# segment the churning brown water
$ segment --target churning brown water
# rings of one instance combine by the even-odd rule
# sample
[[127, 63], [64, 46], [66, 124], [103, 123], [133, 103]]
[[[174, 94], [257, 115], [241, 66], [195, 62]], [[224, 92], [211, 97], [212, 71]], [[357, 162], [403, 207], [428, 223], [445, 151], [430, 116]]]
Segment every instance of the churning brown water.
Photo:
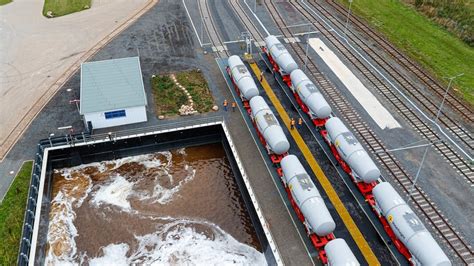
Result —
[[237, 186], [223, 148], [220, 143], [149, 154], [55, 170], [54, 176], [49, 228], [47, 237], [48, 245], [46, 264], [68, 263], [96, 265], [111, 264], [117, 265], [137, 263], [150, 264], [265, 264], [264, 256]]

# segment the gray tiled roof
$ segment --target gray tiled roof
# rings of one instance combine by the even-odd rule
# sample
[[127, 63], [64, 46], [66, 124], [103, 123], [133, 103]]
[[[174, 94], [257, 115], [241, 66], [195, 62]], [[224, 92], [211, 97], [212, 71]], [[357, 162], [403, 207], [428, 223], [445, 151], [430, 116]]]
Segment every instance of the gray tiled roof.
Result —
[[91, 62], [86, 62], [81, 65], [81, 96], [80, 112], [81, 114], [114, 110], [121, 108], [140, 106], [147, 105], [140, 65], [139, 57], [131, 57], [127, 58], [115, 59]]

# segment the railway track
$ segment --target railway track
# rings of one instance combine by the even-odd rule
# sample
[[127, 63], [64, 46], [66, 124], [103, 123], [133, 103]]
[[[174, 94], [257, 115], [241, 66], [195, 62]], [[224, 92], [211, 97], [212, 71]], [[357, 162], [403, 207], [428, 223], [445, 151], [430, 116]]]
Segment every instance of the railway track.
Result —
[[[445, 88], [418, 65], [400, 51], [389, 42], [379, 33], [375, 31], [371, 28], [361, 19], [355, 16], [350, 16], [350, 22], [360, 30], [370, 37], [382, 48], [394, 58], [401, 65], [405, 67], [409, 70], [421, 81], [429, 88], [433, 90], [439, 97], [443, 97], [445, 93]], [[469, 122], [474, 122], [474, 113], [468, 104], [466, 104], [460, 100], [451, 92], [447, 96], [446, 101], [449, 105]], [[347, 9], [341, 4], [331, 0], [326, 2], [335, 10], [345, 16], [347, 13]], [[332, 18], [336, 18], [333, 14], [329, 12]], [[309, 4], [313, 4], [312, 0]]]
[[[389, 153], [383, 153], [386, 149], [383, 143], [363, 120], [357, 112], [352, 108], [350, 104], [334, 86], [324, 75], [311, 60], [308, 60], [307, 69], [310, 74], [322, 90], [331, 103], [348, 123], [355, 131], [357, 136], [389, 174], [391, 180], [399, 186], [401, 190], [408, 194], [413, 184], [413, 179], [403, 168], [393, 155]], [[438, 237], [444, 241], [451, 250], [452, 255], [457, 257], [465, 263], [470, 264], [474, 263], [474, 257], [472, 248], [449, 222], [421, 188], [416, 186], [411, 195], [412, 203], [415, 209], [425, 221], [429, 227], [431, 227]], [[285, 38], [294, 37], [292, 33], [286, 27], [285, 23], [274, 3], [270, 0], [266, 0], [265, 4], [271, 16], [280, 29]], [[297, 56], [297, 60], [299, 64], [305, 61], [305, 52], [299, 44], [291, 43], [289, 44]]]
[[[379, 68], [384, 70], [388, 74], [396, 80], [400, 87], [414, 99], [418, 102], [420, 106], [433, 117], [436, 117], [439, 106], [439, 103], [436, 103], [426, 95], [422, 89], [411, 82], [401, 73], [394, 68], [392, 64], [383, 58], [373, 47], [368, 44], [356, 34], [350, 34], [345, 37], [352, 41], [368, 55], [373, 61], [377, 63]], [[472, 151], [474, 147], [474, 139], [468, 130], [460, 126], [451, 118], [447, 114], [447, 110], [440, 113], [439, 121], [461, 142]], [[423, 82], [426, 87], [430, 88], [442, 98], [445, 93], [445, 89], [431, 79], [420, 77], [421, 73], [419, 69], [415, 68], [413, 64], [408, 65], [406, 58], [402, 58], [401, 52], [396, 53], [388, 46], [387, 41], [377, 43], [386, 50], [390, 50], [389, 54], [397, 60], [402, 65], [414, 73]], [[452, 109], [457, 111], [468, 123], [474, 122], [474, 115], [470, 109], [463, 105], [456, 99], [452, 95], [448, 95], [445, 102], [451, 105]], [[318, 11], [340, 31], [344, 31], [344, 23], [337, 18], [334, 14], [330, 12], [320, 3], [313, 1], [307, 2]], [[457, 105], [453, 105], [453, 101], [456, 101]], [[368, 33], [370, 37], [373, 33]]]
[[249, 16], [247, 12], [244, 11], [244, 7], [241, 4], [239, 0], [229, 0], [232, 8], [237, 16], [241, 19], [240, 20], [243, 25], [248, 31], [256, 42], [260, 44], [260, 43], [264, 43], [264, 39], [265, 37], [257, 28], [252, 22], [252, 20]]
[[[415, 99], [419, 102], [420, 105], [434, 117], [437, 115], [438, 105], [428, 98], [422, 90], [411, 82], [399, 72], [388, 62], [372, 47], [362, 40], [358, 35], [352, 34], [345, 36], [354, 43], [359, 47], [383, 69], [387, 73], [396, 80], [401, 87]], [[402, 65], [414, 73], [428, 88], [437, 93], [439, 97], [443, 97], [445, 93], [445, 89], [424, 73], [418, 67], [412, 63], [402, 54], [378, 36], [377, 40], [377, 44], [383, 48]], [[466, 129], [456, 124], [454, 120], [447, 116], [446, 111], [442, 111], [440, 115], [439, 120], [450, 132], [472, 151], [474, 147], [474, 138]], [[451, 105], [452, 109], [457, 111], [460, 115], [470, 123], [474, 122], [474, 113], [466, 105], [462, 104], [459, 100], [448, 94], [445, 102]], [[336, 27], [342, 32], [345, 26], [335, 15], [330, 12], [322, 5], [317, 2], [311, 1], [308, 3], [315, 8]], [[364, 30], [371, 37], [375, 34], [372, 30], [370, 33]]]
[[[350, 50], [334, 31], [323, 26], [320, 19], [315, 15], [307, 10], [300, 2], [291, 2], [292, 6], [296, 9], [325, 37], [327, 41], [347, 58], [360, 73], [362, 73], [373, 86], [399, 113], [422, 137], [432, 143], [435, 150], [443, 156], [445, 160], [451, 164], [456, 171], [466, 180], [469, 185], [474, 186], [474, 169], [470, 162], [457, 152], [454, 148], [441, 138], [437, 132], [427, 122], [423, 121], [409, 105], [391, 88], [378, 76], [371, 71], [356, 52]], [[468, 144], [473, 142], [466, 140], [462, 143]], [[432, 111], [436, 113], [437, 107]]]
[[208, 0], [197, 0], [198, 8], [202, 18], [207, 33], [209, 37], [213, 52], [220, 58], [227, 57], [230, 55], [228, 52], [226, 47], [221, 37], [218, 32], [219, 32], [215, 26], [215, 23], [213, 18], [209, 7]]

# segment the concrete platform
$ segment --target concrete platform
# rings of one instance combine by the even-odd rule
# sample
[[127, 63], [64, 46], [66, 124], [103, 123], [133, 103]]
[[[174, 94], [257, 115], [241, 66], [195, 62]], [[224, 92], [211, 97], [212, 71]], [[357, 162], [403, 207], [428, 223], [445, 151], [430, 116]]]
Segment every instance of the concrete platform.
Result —
[[[290, 207], [284, 199], [285, 194], [282, 195], [270, 173], [270, 169], [266, 165], [255, 140], [252, 136], [241, 112], [237, 110], [233, 112], [229, 109], [224, 115], [232, 137], [234, 140], [241, 159], [266, 219], [269, 227], [283, 260], [286, 265], [312, 265], [320, 264], [318, 260], [312, 257], [317, 254], [311, 254], [305, 242], [306, 235], [301, 235], [295, 223], [300, 221], [294, 221], [290, 213]], [[215, 84], [219, 89], [223, 97], [229, 101], [235, 101], [239, 104], [241, 102], [234, 99], [224, 79], [216, 79]], [[216, 63], [210, 56], [206, 56], [210, 64], [212, 72], [216, 71], [221, 75]]]

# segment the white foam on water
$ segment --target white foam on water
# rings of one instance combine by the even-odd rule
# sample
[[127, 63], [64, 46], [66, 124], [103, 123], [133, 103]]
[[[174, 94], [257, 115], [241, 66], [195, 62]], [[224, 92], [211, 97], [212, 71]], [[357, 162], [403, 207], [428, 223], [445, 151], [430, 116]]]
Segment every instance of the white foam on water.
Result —
[[128, 252], [129, 248], [128, 244], [124, 243], [119, 244], [111, 244], [103, 248], [104, 256], [96, 258], [94, 258], [89, 261], [89, 265], [92, 266], [115, 265], [113, 266], [126, 266], [130, 265], [127, 260], [126, 253]]
[[[117, 175], [109, 177], [113, 181], [100, 185], [99, 189], [94, 193], [90, 203], [97, 207], [106, 204], [119, 207], [123, 211], [131, 211], [130, 199], [133, 197], [142, 200], [152, 200], [153, 203], [166, 204], [170, 203], [183, 186], [194, 178], [196, 171], [188, 165], [185, 165], [184, 168], [187, 172], [186, 177], [177, 183], [174, 183], [174, 177], [169, 172], [172, 165], [172, 152], [165, 151], [157, 153], [133, 156], [120, 159], [87, 164], [60, 170], [65, 177], [69, 179], [74, 171], [79, 171], [87, 167], [97, 167], [98, 171], [102, 173], [106, 171], [112, 171], [127, 163], [139, 163], [145, 166], [148, 170], [153, 169], [157, 169], [161, 171], [160, 175], [168, 178], [172, 187], [168, 188], [161, 186], [158, 181], [151, 192], [141, 191], [134, 191], [133, 187], [135, 183], [127, 181], [123, 176]], [[157, 155], [163, 155], [166, 159], [163, 161], [158, 158]], [[107, 165], [114, 165], [111, 169], [107, 169]]]
[[[54, 216], [51, 217], [47, 238], [48, 243], [53, 243], [60, 241], [69, 246], [65, 251], [57, 256], [54, 252], [53, 248], [49, 248], [46, 256], [45, 265], [67, 264], [72, 263], [72, 258], [77, 254], [77, 247], [74, 239], [78, 236], [77, 228], [74, 226], [75, 213], [72, 208], [72, 203], [70, 199], [69, 201], [62, 192], [59, 192], [51, 204], [59, 204], [63, 208], [61, 212], [56, 212]], [[58, 226], [59, 222], [62, 226]], [[53, 230], [53, 226], [57, 226]]]
[[[157, 181], [154, 187], [152, 193], [140, 191], [133, 194], [140, 200], [152, 200], [153, 203], [158, 203], [163, 205], [170, 203], [185, 184], [194, 179], [196, 172], [192, 167], [186, 164], [183, 169], [188, 172], [187, 173], [184, 179], [181, 180], [177, 183], [175, 183], [174, 176], [169, 172], [173, 162], [172, 157], [172, 152], [164, 152], [160, 153], [166, 157], [166, 164], [159, 164], [154, 162], [155, 157], [151, 157], [139, 162], [149, 169], [152, 168], [159, 168], [161, 177], [167, 177], [169, 182], [173, 186], [169, 188], [164, 187]], [[185, 153], [185, 149], [178, 149], [178, 153], [182, 154]]]
[[179, 148], [181, 149], [177, 149], [177, 153], [181, 155], [186, 155], [186, 151], [185, 148]]
[[[50, 219], [47, 241], [50, 245], [59, 240], [66, 240], [68, 247], [63, 253], [56, 256], [51, 248], [47, 252], [45, 265], [73, 265], [82, 264], [87, 258], [87, 254], [78, 255], [75, 238], [79, 234], [74, 224], [76, 216], [74, 208], [79, 208], [94, 188], [90, 176], [85, 175], [82, 170], [88, 167], [94, 167], [101, 173], [110, 171], [112, 175], [95, 189], [89, 202], [93, 206], [98, 207], [104, 204], [115, 206], [124, 211], [140, 215], [137, 211], [132, 210], [129, 199], [134, 198], [141, 200], [150, 200], [154, 203], [165, 204], [171, 202], [183, 186], [195, 177], [196, 171], [190, 166], [185, 164], [183, 169], [187, 172], [185, 177], [176, 183], [170, 173], [173, 158], [170, 151], [151, 154], [134, 156], [121, 159], [91, 163], [63, 169], [54, 169], [55, 173], [61, 173], [67, 181], [78, 177], [73, 172], [79, 172], [81, 177], [89, 180], [90, 184], [80, 198], [75, 198], [70, 195], [78, 195], [73, 192], [81, 187], [73, 187], [67, 195], [60, 191], [51, 202], [61, 208]], [[185, 254], [190, 254], [191, 262], [212, 262], [213, 257], [215, 264], [222, 265], [222, 258], [226, 258], [223, 254], [228, 254], [229, 260], [239, 264], [246, 260], [233, 253], [241, 253], [257, 261], [261, 260], [265, 262], [264, 256], [250, 247], [240, 243], [216, 226], [213, 230], [218, 237], [212, 240], [184, 225], [192, 222], [185, 220], [175, 223], [176, 218], [168, 217], [161, 217], [163, 221], [172, 222], [154, 234], [135, 237], [140, 244], [138, 249], [128, 259], [126, 255], [129, 250], [128, 244], [113, 243], [103, 248], [104, 256], [92, 259], [89, 263], [97, 265], [111, 264], [116, 265], [127, 265], [132, 262], [149, 261], [155, 264], [170, 264], [165, 261], [179, 260], [180, 264], [189, 264]], [[172, 187], [167, 189], [157, 182], [152, 191], [147, 193], [134, 190], [135, 182], [130, 182], [123, 176], [112, 172], [124, 164], [133, 162], [140, 163], [148, 169], [159, 170], [155, 180], [158, 181], [158, 177], [167, 177]], [[157, 253], [150, 250], [150, 243], [155, 243], [151, 247], [161, 245]], [[173, 241], [180, 245], [180, 249], [170, 249], [169, 245], [173, 245]], [[201, 252], [195, 252], [197, 244], [200, 248]], [[212, 256], [214, 249], [218, 252], [216, 256]], [[222, 246], [230, 244], [232, 245], [227, 249]], [[166, 240], [164, 233], [158, 232], [168, 232]], [[177, 152], [183, 155], [184, 150]], [[186, 252], [180, 253], [181, 248]], [[165, 256], [158, 256], [160, 252]], [[172, 231], [172, 226], [176, 226]], [[51, 230], [52, 226], [56, 230]], [[185, 244], [189, 242], [195, 244]], [[208, 254], [198, 254], [203, 252]], [[218, 260], [214, 259], [223, 257]]]
[[[193, 168], [187, 165], [185, 165], [185, 169], [188, 173], [184, 179], [180, 181], [171, 188], [167, 188], [163, 187], [158, 183], [156, 184], [154, 188], [153, 193], [150, 198], [152, 198], [153, 202], [161, 204], [166, 204], [172, 201], [176, 193], [178, 193], [183, 186], [184, 185], [190, 181], [194, 179], [196, 172]], [[170, 182], [173, 182], [173, 176], [169, 174], [168, 175], [170, 179]]]
[[[88, 181], [89, 183], [84, 193], [78, 198], [73, 197], [72, 195], [77, 195], [74, 190], [79, 189], [78, 185], [72, 188], [70, 195], [66, 195], [62, 190], [58, 191], [58, 192], [51, 202], [51, 208], [56, 211], [50, 215], [47, 238], [47, 242], [51, 244], [60, 243], [59, 247], [63, 252], [57, 256], [52, 246], [48, 249], [45, 260], [45, 265], [73, 265], [73, 262], [77, 254], [77, 248], [75, 239], [78, 235], [78, 231], [74, 224], [76, 214], [73, 208], [79, 208], [92, 189], [92, 182], [89, 177]], [[73, 171], [64, 171], [62, 173], [66, 180], [74, 180], [70, 173]]]
[[158, 203], [164, 205], [170, 203], [176, 197], [178, 193], [184, 185], [194, 179], [196, 172], [193, 168], [188, 165], [185, 165], [185, 170], [188, 172], [185, 178], [174, 184], [173, 175], [169, 174], [167, 170], [163, 169], [165, 171], [164, 176], [166, 176], [173, 185], [171, 188], [162, 187], [158, 181], [151, 192], [146, 191], [142, 191], [138, 192], [135, 191], [133, 195], [137, 198], [142, 201], [149, 200], [153, 203]]
[[97, 207], [101, 206], [103, 204], [107, 204], [111, 205], [116, 206], [124, 210], [130, 210], [131, 208], [128, 198], [132, 194], [133, 190], [134, 183], [127, 181], [124, 177], [120, 175], [116, 175], [112, 182], [101, 186], [94, 194], [92, 199], [91, 199], [90, 203]]
[[[204, 221], [195, 221], [183, 219], [179, 219], [161, 226], [155, 233], [135, 237], [138, 242], [138, 246], [136, 250], [130, 250], [129, 245], [124, 243], [116, 244], [111, 244], [103, 248], [104, 255], [90, 260], [90, 265], [120, 265], [125, 264], [164, 265], [249, 265], [267, 265], [264, 255], [252, 247], [239, 242], [229, 234], [216, 225], [212, 223]], [[197, 231], [195, 227], [196, 225], [205, 230], [206, 234]], [[131, 255], [127, 256], [127, 252]]]
[[[163, 163], [156, 155], [163, 155], [166, 159], [166, 168], [169, 168], [172, 164], [172, 153], [169, 151], [164, 151], [162, 152], [157, 152], [149, 154], [145, 154], [127, 157], [114, 160], [110, 160], [98, 162], [89, 163], [67, 168], [58, 169], [54, 169], [54, 172], [57, 173], [61, 172], [61, 173], [66, 179], [71, 177], [71, 174], [76, 171], [79, 171], [85, 168], [90, 167], [96, 167], [98, 171], [102, 173], [108, 170], [107, 166], [112, 164], [113, 166], [110, 170], [116, 169], [123, 165], [127, 163], [139, 163], [143, 165], [147, 168], [153, 168], [162, 167]], [[178, 153], [183, 154], [179, 150], [179, 148]]]
[[157, 155], [161, 155], [165, 156], [166, 160], [166, 167], [170, 167], [172, 163], [172, 156], [171, 152], [167, 151], [163, 151], [165, 152], [155, 152], [157, 153], [139, 155], [127, 157], [111, 161], [107, 161], [115, 164], [114, 168], [117, 168], [127, 163], [138, 163], [143, 165], [147, 168], [158, 168], [163, 166], [163, 162], [158, 158], [157, 159]]

